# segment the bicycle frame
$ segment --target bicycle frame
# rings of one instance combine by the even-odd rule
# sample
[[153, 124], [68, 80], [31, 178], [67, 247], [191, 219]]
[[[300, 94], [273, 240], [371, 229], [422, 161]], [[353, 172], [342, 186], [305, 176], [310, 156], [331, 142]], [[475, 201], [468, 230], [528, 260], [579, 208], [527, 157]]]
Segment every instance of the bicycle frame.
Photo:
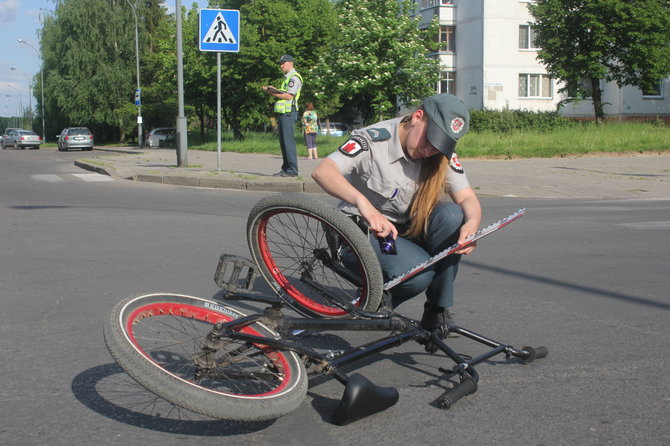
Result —
[[[385, 409], [398, 402], [398, 393], [395, 389], [376, 386], [359, 374], [345, 375], [339, 368], [411, 341], [416, 341], [422, 344], [432, 343], [456, 364], [450, 369], [442, 368], [438, 369], [448, 376], [458, 375], [460, 382], [437, 398], [437, 404], [446, 410], [461, 398], [476, 391], [479, 375], [473, 366], [502, 353], [508, 358], [512, 356], [528, 362], [546, 356], [548, 350], [544, 347], [518, 349], [459, 326], [450, 326], [430, 332], [420, 328], [418, 322], [391, 310], [389, 294], [386, 294], [379, 312], [367, 312], [324, 292], [328, 299], [348, 312], [354, 317], [346, 319], [324, 319], [284, 316], [283, 309], [284, 303], [278, 297], [261, 295], [251, 290], [255, 276], [255, 265], [247, 259], [224, 254], [221, 258], [215, 276], [215, 282], [224, 289], [223, 299], [228, 300], [246, 300], [270, 304], [263, 312], [225, 323], [216, 324], [208, 335], [204, 350], [217, 350], [217, 344], [227, 338], [265, 345], [282, 350], [291, 350], [301, 355], [314, 372], [332, 376], [346, 387], [340, 405], [332, 417], [334, 423], [342, 425]], [[337, 353], [321, 354], [294, 336], [292, 340], [283, 336], [300, 330], [319, 331], [370, 331], [389, 332], [390, 334], [362, 345]], [[454, 351], [442, 340], [450, 333], [456, 333], [492, 349], [474, 358], [467, 357]], [[252, 335], [240, 332], [240, 328], [259, 321], [282, 335], [279, 339]], [[227, 271], [229, 265], [233, 265], [232, 270]], [[243, 275], [244, 268], [250, 269]], [[229, 274], [228, 280], [223, 278]]]

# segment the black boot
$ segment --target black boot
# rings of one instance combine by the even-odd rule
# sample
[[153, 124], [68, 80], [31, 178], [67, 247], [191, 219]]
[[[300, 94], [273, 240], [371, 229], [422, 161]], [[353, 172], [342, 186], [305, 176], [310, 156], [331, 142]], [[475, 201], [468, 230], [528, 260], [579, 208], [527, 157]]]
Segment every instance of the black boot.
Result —
[[[452, 316], [447, 308], [441, 307], [427, 301], [424, 305], [424, 310], [422, 318], [420, 322], [420, 327], [430, 332], [438, 331], [438, 336], [442, 339], [446, 337], [447, 333], [447, 329], [449, 325], [453, 324]], [[437, 347], [430, 339], [426, 342], [425, 347], [426, 351], [431, 354], [437, 352]]]

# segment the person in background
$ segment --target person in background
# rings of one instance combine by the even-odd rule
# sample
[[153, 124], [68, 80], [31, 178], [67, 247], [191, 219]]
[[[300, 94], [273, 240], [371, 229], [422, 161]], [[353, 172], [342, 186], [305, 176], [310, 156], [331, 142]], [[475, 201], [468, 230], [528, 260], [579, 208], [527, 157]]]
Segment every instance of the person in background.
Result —
[[294, 134], [298, 113], [298, 102], [303, 82], [301, 75], [294, 69], [294, 60], [293, 56], [286, 54], [279, 59], [280, 68], [285, 74], [284, 79], [279, 89], [271, 86], [263, 86], [262, 89], [268, 94], [277, 98], [274, 108], [277, 118], [279, 129], [279, 135], [283, 161], [280, 171], [274, 174], [274, 176], [286, 177], [294, 177], [298, 175], [298, 164], [296, 146]]
[[318, 159], [316, 139], [319, 128], [318, 121], [318, 117], [312, 102], [307, 102], [305, 106], [307, 110], [303, 113], [301, 121], [304, 131], [305, 142], [308, 152], [308, 159]]
[[[469, 112], [461, 99], [449, 94], [438, 94], [425, 99], [420, 107], [410, 114], [378, 123], [352, 132], [351, 138], [320, 163], [311, 176], [327, 193], [341, 200], [339, 208], [368, 232], [386, 280], [399, 276], [432, 256], [456, 243], [461, 243], [477, 232], [481, 219], [481, 205], [469, 182], [454, 150], [457, 142], [469, 129]], [[454, 284], [461, 255], [471, 253], [476, 246], [470, 245], [390, 289], [394, 306], [425, 291], [426, 300], [420, 326], [429, 331], [439, 330], [452, 321], [448, 308], [454, 304]], [[383, 254], [376, 238], [390, 236], [394, 239], [397, 255]], [[431, 341], [425, 348], [434, 353], [435, 345]]]

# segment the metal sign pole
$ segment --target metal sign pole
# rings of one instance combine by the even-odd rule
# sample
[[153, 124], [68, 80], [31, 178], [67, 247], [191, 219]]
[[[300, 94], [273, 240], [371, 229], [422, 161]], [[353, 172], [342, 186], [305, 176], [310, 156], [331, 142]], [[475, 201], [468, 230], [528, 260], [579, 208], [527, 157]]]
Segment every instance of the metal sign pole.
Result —
[[200, 51], [208, 51], [217, 53], [217, 166], [217, 172], [221, 171], [221, 121], [221, 52], [239, 52], [240, 44], [240, 14], [239, 10], [222, 10], [205, 8], [200, 10], [199, 25], [199, 47]]
[[217, 172], [220, 172], [221, 144], [221, 53], [217, 51], [217, 117]]

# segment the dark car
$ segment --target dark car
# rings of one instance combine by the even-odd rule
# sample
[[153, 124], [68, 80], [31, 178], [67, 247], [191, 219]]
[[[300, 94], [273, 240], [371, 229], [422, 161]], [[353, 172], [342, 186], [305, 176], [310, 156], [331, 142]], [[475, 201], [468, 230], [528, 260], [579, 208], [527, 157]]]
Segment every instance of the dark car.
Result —
[[8, 130], [2, 137], [1, 145], [3, 150], [9, 147], [13, 147], [16, 149], [21, 149], [32, 148], [39, 149], [42, 142], [42, 138], [31, 130], [15, 129]]
[[85, 127], [72, 127], [63, 129], [61, 133], [58, 137], [58, 151], [66, 151], [75, 148], [83, 150], [92, 150], [94, 145], [94, 139], [93, 135], [89, 129]]

